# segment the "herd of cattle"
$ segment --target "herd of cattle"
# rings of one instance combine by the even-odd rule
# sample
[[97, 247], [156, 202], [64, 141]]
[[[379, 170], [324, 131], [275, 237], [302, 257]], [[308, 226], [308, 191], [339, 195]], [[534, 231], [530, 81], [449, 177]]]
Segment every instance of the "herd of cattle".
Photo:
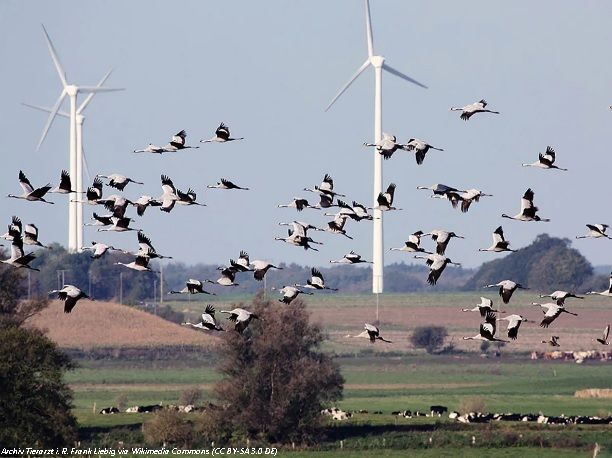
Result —
[[587, 425], [612, 424], [612, 416], [603, 417], [591, 416], [567, 416], [563, 415], [557, 416], [546, 416], [541, 414], [501, 413], [490, 413], [472, 412], [461, 415], [457, 412], [451, 412], [448, 418], [454, 419], [462, 423], [488, 423], [492, 421], [509, 421], [536, 422], [540, 424], [569, 425], [578, 424]]
[[[593, 425], [604, 424], [612, 424], [612, 416], [605, 417], [589, 416], [567, 416], [563, 415], [557, 416], [546, 416], [542, 414], [500, 413], [490, 413], [472, 412], [461, 414], [455, 411], [451, 411], [448, 415], [448, 418], [463, 423], [487, 423], [494, 421], [535, 422], [541, 424], [570, 425], [575, 424], [589, 424]], [[413, 411], [408, 410], [400, 411], [394, 411], [390, 415], [399, 416], [404, 418], [423, 417], [441, 417], [444, 413], [448, 412], [448, 408], [444, 406], [431, 406], [429, 412]], [[334, 407], [322, 410], [320, 414], [329, 416], [334, 420], [342, 421], [352, 417], [355, 413], [365, 414], [370, 413], [365, 410], [353, 412], [346, 412]], [[376, 411], [371, 414], [381, 414], [384, 412]]]
[[[187, 405], [165, 405], [159, 404], [129, 407], [125, 411], [125, 413], [152, 413], [163, 409], [176, 411], [186, 413], [202, 411], [209, 409], [216, 409], [215, 405], [210, 403], [206, 406], [196, 406], [191, 404]], [[104, 415], [121, 413], [119, 408], [112, 406], [100, 410], [99, 413]]]
[[[448, 415], [449, 419], [464, 423], [487, 423], [494, 421], [535, 422], [539, 424], [569, 425], [576, 424], [587, 425], [612, 424], [612, 416], [603, 417], [593, 416], [567, 416], [563, 415], [557, 416], [546, 416], [541, 413], [537, 414], [530, 413], [526, 414], [518, 413], [491, 413], [471, 412], [463, 414], [452, 410]], [[124, 413], [151, 413], [163, 409], [175, 410], [179, 412], [190, 413], [215, 408], [214, 403], [207, 406], [181, 405], [165, 405], [160, 404], [141, 406], [134, 406], [126, 409]], [[447, 407], [438, 405], [430, 406], [429, 412], [414, 411], [408, 410], [391, 412], [391, 415], [405, 418], [422, 417], [440, 417], [448, 411]], [[321, 415], [326, 415], [337, 421], [347, 420], [357, 414], [370, 414], [368, 410], [350, 411], [343, 411], [339, 408], [333, 407], [321, 411]], [[115, 414], [121, 411], [116, 407], [109, 407], [100, 410], [99, 414]], [[383, 411], [375, 411], [371, 414], [383, 414]]]
[[600, 351], [591, 350], [587, 351], [555, 351], [543, 352], [533, 351], [531, 354], [531, 359], [534, 360], [542, 359], [549, 360], [556, 360], [573, 361], [579, 364], [583, 363], [586, 360], [591, 360], [612, 361], [612, 351]]

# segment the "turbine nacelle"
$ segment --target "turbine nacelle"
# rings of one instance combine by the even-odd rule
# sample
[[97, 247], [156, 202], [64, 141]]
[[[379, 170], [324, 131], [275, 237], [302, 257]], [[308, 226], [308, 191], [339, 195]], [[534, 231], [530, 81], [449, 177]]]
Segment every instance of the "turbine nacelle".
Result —
[[67, 95], [71, 97], [75, 97], [78, 93], [79, 91], [79, 87], [75, 85], [65, 85], [64, 87], [64, 91]]
[[372, 66], [376, 68], [382, 68], [384, 65], [385, 58], [383, 56], [375, 55], [376, 56], [371, 56], [369, 57], [369, 61]]

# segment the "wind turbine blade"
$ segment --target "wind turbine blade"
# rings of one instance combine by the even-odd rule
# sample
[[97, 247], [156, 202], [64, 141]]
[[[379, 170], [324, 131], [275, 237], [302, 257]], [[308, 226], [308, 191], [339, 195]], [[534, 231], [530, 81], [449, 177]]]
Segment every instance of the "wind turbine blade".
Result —
[[109, 92], [122, 91], [126, 89], [124, 88], [115, 88], [99, 87], [79, 86], [77, 91], [84, 93], [94, 93]]
[[370, 64], [370, 60], [368, 58], [345, 85], [341, 89], [328, 105], [325, 111], [328, 111], [329, 109], [335, 102], [348, 88], [355, 80]]
[[366, 32], [367, 36], [368, 54], [369, 58], [373, 56], [373, 38], [371, 22], [371, 18], [369, 4], [369, 0], [365, 0], [366, 14]]
[[[45, 112], [49, 113], [53, 112], [51, 108], [44, 107], [36, 105], [26, 104], [28, 103], [22, 103], [24, 106]], [[57, 115], [68, 118], [70, 117], [68, 113], [63, 111], [57, 111]]]
[[41, 145], [45, 138], [52, 124], [56, 114], [57, 113], [62, 102], [66, 94], [63, 90], [60, 96], [50, 112], [47, 122], [45, 126], [41, 137], [36, 148], [37, 152], [39, 150]]
[[[77, 110], [77, 114], [81, 114], [90, 102], [94, 96], [96, 94], [94, 93], [90, 93], [83, 102], [78, 108]], [[106, 73], [106, 74], [98, 83], [96, 87], [101, 87], [106, 81], [113, 71], [113, 68]]]
[[41, 24], [53, 61], [63, 86], [66, 87], [68, 83], [66, 79], [65, 72], [62, 66], [58, 56], [49, 36], [43, 24]]
[[394, 75], [407, 81], [426, 89], [428, 88], [427, 86], [414, 79], [395, 69], [384, 63], [382, 68]]

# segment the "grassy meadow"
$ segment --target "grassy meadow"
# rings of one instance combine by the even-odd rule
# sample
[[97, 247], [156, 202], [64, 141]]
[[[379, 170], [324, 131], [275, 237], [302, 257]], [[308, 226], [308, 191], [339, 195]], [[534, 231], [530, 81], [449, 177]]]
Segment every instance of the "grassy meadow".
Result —
[[[368, 410], [368, 414], [357, 414], [345, 422], [330, 422], [329, 434], [317, 447], [306, 450], [282, 449], [281, 456], [301, 457], [412, 456], [422, 457], [455, 456], [591, 456], [595, 441], [603, 447], [599, 456], [612, 456], [612, 427], [607, 425], [566, 427], [528, 423], [497, 422], [465, 425], [443, 418], [423, 417], [408, 419], [391, 415], [392, 410], [428, 411], [430, 405], [437, 404], [462, 412], [472, 410], [499, 412], [543, 413], [547, 415], [612, 415], [612, 398], [580, 398], [573, 395], [578, 390], [592, 388], [612, 388], [612, 364], [598, 361], [588, 361], [583, 364], [528, 359], [530, 350], [548, 350], [537, 340], [545, 336], [536, 324], [521, 330], [532, 344], [517, 345], [513, 342], [502, 348], [500, 357], [480, 355], [478, 343], [463, 342], [457, 336], [475, 334], [480, 320], [478, 313], [463, 313], [458, 310], [479, 301], [476, 294], [450, 294], [381, 296], [379, 308], [381, 327], [396, 344], [369, 344], [366, 340], [344, 338], [345, 333], [358, 333], [365, 317], [374, 315], [375, 305], [372, 297], [322, 295], [307, 299], [313, 318], [321, 323], [331, 338], [324, 348], [335, 354], [346, 381], [343, 399], [336, 406], [346, 410]], [[142, 441], [140, 426], [151, 414], [132, 414], [100, 415], [94, 412], [115, 404], [118, 396], [127, 395], [128, 405], [176, 404], [184, 390], [198, 386], [204, 393], [203, 402], [214, 401], [212, 388], [218, 376], [213, 355], [199, 358], [79, 360], [79, 367], [66, 376], [74, 392], [74, 411], [82, 428], [83, 441], [108, 446], [121, 441], [127, 444]], [[409, 330], [417, 325], [430, 324], [434, 315], [454, 318], [449, 334], [456, 344], [456, 354], [428, 355], [411, 347], [408, 341]], [[589, 299], [573, 305], [582, 321], [560, 323], [556, 330], [561, 336], [562, 350], [573, 350], [569, 343], [585, 341], [591, 326], [601, 325], [601, 313], [611, 317], [603, 302]], [[173, 302], [172, 306], [195, 317], [205, 302]], [[212, 302], [218, 310], [241, 300], [215, 298]], [[529, 303], [534, 297], [524, 294], [517, 296], [517, 304]], [[509, 305], [504, 310], [512, 310], [522, 305]]]
[[[552, 456], [553, 451], [568, 456], [585, 456], [584, 450], [596, 442], [612, 451], [612, 435], [609, 426], [564, 427], [518, 423], [502, 423], [461, 425], [444, 418], [423, 417], [408, 419], [391, 415], [392, 411], [405, 409], [427, 411], [431, 404], [442, 404], [452, 410], [481, 409], [487, 411], [578, 415], [608, 415], [612, 410], [612, 399], [576, 398], [573, 393], [578, 389], [610, 387], [612, 368], [606, 364], [579, 365], [559, 362], [534, 362], [517, 359], [485, 360], [473, 355], [458, 359], [445, 356], [401, 356], [369, 355], [362, 357], [339, 358], [346, 384], [344, 398], [337, 406], [346, 410], [368, 410], [369, 414], [355, 414], [351, 420], [334, 423], [329, 438], [315, 450], [301, 451], [283, 451], [282, 455], [299, 456], [373, 456], [398, 456], [409, 448], [411, 456], [445, 456], [453, 453], [473, 453], [472, 436], [478, 445], [478, 456]], [[128, 367], [119, 362], [110, 364], [97, 362], [86, 364], [70, 374], [68, 380], [75, 392], [75, 414], [85, 431], [98, 434], [97, 440], [113, 442], [113, 437], [137, 435], [148, 414], [99, 415], [93, 411], [94, 402], [97, 410], [114, 404], [118, 395], [127, 395], [128, 405], [165, 403], [177, 403], [182, 391], [188, 388], [199, 387], [205, 392], [204, 401], [211, 401], [211, 386], [218, 377], [211, 364], [194, 367], [186, 363], [168, 363], [166, 368], [142, 364]], [[497, 447], [511, 446], [502, 453]], [[520, 447], [522, 436], [527, 446]]]

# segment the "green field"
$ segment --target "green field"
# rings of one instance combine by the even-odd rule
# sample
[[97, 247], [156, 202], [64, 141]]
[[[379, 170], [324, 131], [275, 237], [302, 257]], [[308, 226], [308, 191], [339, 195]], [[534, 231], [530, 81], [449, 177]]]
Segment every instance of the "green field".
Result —
[[[612, 364], [599, 361], [581, 363], [529, 359], [530, 350], [546, 350], [545, 346], [538, 346], [541, 331], [537, 324], [522, 330], [522, 348], [513, 343], [502, 349], [501, 357], [481, 357], [478, 345], [464, 345], [451, 354], [431, 355], [416, 351], [405, 343], [386, 346], [342, 340], [347, 330], [358, 330], [361, 322], [374, 314], [376, 301], [370, 296], [317, 295], [307, 299], [313, 316], [334, 337], [322, 347], [336, 355], [346, 381], [343, 399], [336, 406], [344, 410], [368, 410], [368, 414], [356, 414], [347, 421], [329, 423], [327, 436], [315, 447], [304, 449], [281, 448], [280, 456], [301, 457], [413, 456], [417, 457], [472, 456], [510, 457], [591, 456], [595, 442], [603, 446], [599, 456], [612, 456], [612, 426], [559, 426], [530, 423], [494, 422], [487, 424], [461, 424], [444, 417], [423, 417], [408, 419], [391, 415], [392, 411], [410, 410], [427, 412], [430, 405], [438, 404], [461, 412], [477, 409], [487, 412], [515, 412], [554, 415], [592, 415], [607, 416], [612, 414], [612, 398], [578, 398], [573, 395], [578, 390], [592, 388], [612, 388]], [[142, 446], [141, 425], [151, 414], [98, 415], [96, 411], [115, 404], [118, 396], [127, 395], [128, 405], [177, 404], [182, 391], [197, 386], [204, 392], [203, 402], [214, 402], [212, 387], [219, 378], [212, 355], [202, 354], [152, 361], [142, 356], [134, 360], [108, 359], [79, 361], [80, 367], [66, 376], [74, 392], [74, 411], [80, 423], [82, 442], [114, 447], [118, 442]], [[449, 320], [448, 328], [461, 344], [460, 334], [476, 330], [480, 316], [460, 312], [459, 308], [478, 302], [478, 293], [442, 294], [386, 295], [380, 298], [381, 326], [405, 342], [411, 327], [431, 323], [430, 308]], [[567, 320], [561, 334], [568, 350], [574, 342], [588, 342], [590, 327], [600, 326], [600, 318], [607, 319], [607, 303], [590, 298], [573, 305], [581, 314], [581, 326]], [[194, 319], [201, 310], [203, 302], [175, 301], [170, 305]], [[219, 310], [230, 304], [250, 301], [251, 297], [208, 298]], [[534, 300], [532, 293], [521, 292], [512, 300], [524, 305]], [[353, 316], [353, 322], [347, 323], [343, 316]], [[454, 320], [463, 320], [462, 324], [449, 325]]]
[[[604, 448], [600, 457], [612, 452], [612, 428], [608, 426], [563, 427], [518, 423], [492, 423], [488, 425], [461, 425], [444, 418], [422, 418], [405, 419], [390, 415], [392, 411], [405, 409], [427, 411], [431, 404], [442, 404], [456, 411], [474, 404], [483, 406], [485, 411], [500, 412], [544, 413], [548, 415], [609, 415], [612, 411], [612, 399], [575, 398], [574, 391], [584, 388], [607, 388], [612, 380], [612, 366], [600, 363], [581, 365], [565, 362], [538, 362], [522, 359], [482, 359], [475, 355], [462, 357], [409, 355], [398, 357], [372, 355], [359, 358], [339, 358], [346, 383], [344, 398], [337, 406], [346, 410], [368, 409], [369, 414], [357, 414], [349, 421], [334, 423], [331, 437], [319, 446], [320, 450], [282, 452], [290, 456], [382, 456], [400, 456], [407, 447], [412, 456], [457, 456], [457, 447], [464, 447], [467, 455], [472, 449], [472, 435], [478, 445], [478, 456], [552, 456], [553, 452], [562, 456], [584, 456], [589, 444], [600, 443]], [[183, 389], [197, 386], [203, 389], [206, 401], [210, 401], [211, 386], [219, 377], [214, 370], [214, 362], [188, 361], [166, 363], [165, 367], [153, 367], [153, 363], [126, 364], [120, 361], [110, 362], [82, 362], [80, 368], [69, 374], [68, 380], [75, 392], [75, 413], [84, 431], [96, 431], [106, 445], [111, 445], [113, 435], [138, 434], [140, 423], [148, 418], [148, 414], [99, 415], [93, 412], [94, 402], [97, 410], [114, 404], [114, 400], [121, 394], [128, 395], [128, 405], [165, 403], [177, 403]], [[499, 447], [498, 438], [509, 436], [513, 446], [503, 451], [485, 446]], [[519, 435], [523, 435], [527, 447], [522, 447]], [[540, 440], [544, 448], [532, 448]], [[557, 443], [561, 449], [549, 449]], [[372, 414], [379, 409], [384, 414]], [[340, 450], [340, 439], [344, 448]]]
[[[456, 307], [460, 304], [471, 304], [475, 299], [479, 303], [479, 296], [489, 297], [497, 303], [499, 299], [497, 289], [483, 289], [478, 291], [458, 292], [398, 293], [389, 293], [381, 294], [379, 298], [379, 304], [381, 308], [387, 307], [424, 306]], [[374, 295], [357, 294], [353, 295], [334, 293], [319, 292], [315, 295], [305, 298], [309, 308], [315, 310], [321, 308], [346, 308], [375, 307], [376, 300]], [[253, 300], [253, 295], [221, 295], [191, 298], [173, 298], [163, 303], [177, 310], [197, 313], [201, 313], [203, 304], [210, 303], [214, 305], [249, 303]], [[571, 303], [572, 307], [580, 309], [585, 307], [603, 310], [610, 310], [610, 301], [606, 298], [591, 297], [587, 296], [584, 301], [575, 301]], [[548, 302], [549, 298], [540, 299], [538, 291], [525, 291], [517, 290], [512, 297], [512, 305], [529, 304], [534, 301], [542, 302]], [[267, 291], [267, 297], [273, 299], [281, 296], [275, 291]]]

